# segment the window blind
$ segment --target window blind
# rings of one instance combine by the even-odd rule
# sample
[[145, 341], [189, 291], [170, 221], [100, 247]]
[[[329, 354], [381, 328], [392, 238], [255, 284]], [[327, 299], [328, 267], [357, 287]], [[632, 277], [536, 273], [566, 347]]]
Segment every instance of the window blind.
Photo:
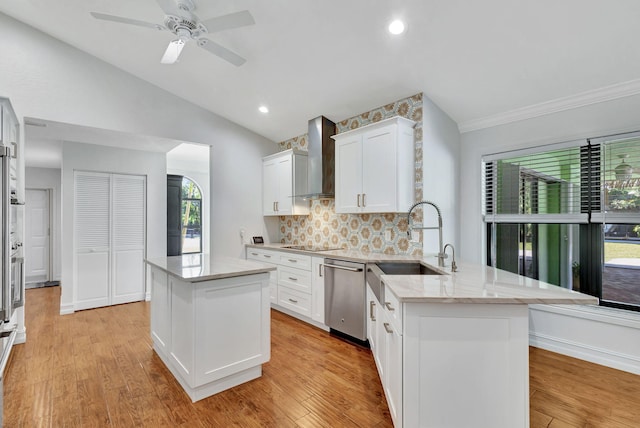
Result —
[[532, 150], [504, 153], [487, 157], [483, 161], [484, 174], [483, 181], [483, 190], [484, 214], [486, 222], [517, 223], [582, 223], [588, 221], [587, 208], [583, 206], [584, 194], [583, 170], [588, 169], [589, 151], [584, 149], [584, 141], [569, 144], [565, 143], [559, 146], [549, 146]]

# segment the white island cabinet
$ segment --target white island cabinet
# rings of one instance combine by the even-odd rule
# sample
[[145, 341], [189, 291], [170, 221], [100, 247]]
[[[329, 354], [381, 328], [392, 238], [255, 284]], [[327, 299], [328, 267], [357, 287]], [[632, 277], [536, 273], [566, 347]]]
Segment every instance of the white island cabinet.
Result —
[[261, 376], [262, 364], [270, 359], [270, 324], [269, 273], [274, 267], [251, 261], [197, 254], [147, 260], [151, 286], [151, 335], [155, 351], [194, 402]]

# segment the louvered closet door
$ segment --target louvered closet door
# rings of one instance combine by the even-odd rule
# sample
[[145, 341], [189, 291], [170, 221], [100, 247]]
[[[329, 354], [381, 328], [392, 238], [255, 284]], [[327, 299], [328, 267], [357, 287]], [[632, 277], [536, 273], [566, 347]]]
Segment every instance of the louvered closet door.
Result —
[[77, 310], [109, 305], [110, 299], [110, 178], [108, 174], [76, 172], [75, 177], [74, 237], [75, 243], [75, 265], [74, 280], [76, 295], [74, 308]]
[[112, 304], [116, 304], [144, 300], [144, 263], [145, 241], [145, 177], [130, 175], [112, 175], [112, 195], [113, 199], [112, 210], [113, 219], [112, 226], [112, 275], [113, 279], [112, 294]]

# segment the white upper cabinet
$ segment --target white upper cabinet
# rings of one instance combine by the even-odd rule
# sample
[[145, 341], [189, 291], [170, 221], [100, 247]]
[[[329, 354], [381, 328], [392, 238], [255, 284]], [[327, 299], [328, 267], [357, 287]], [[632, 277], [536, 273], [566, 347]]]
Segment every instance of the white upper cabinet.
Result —
[[402, 212], [407, 211], [414, 201], [415, 154], [414, 141], [414, 130], [415, 122], [401, 117], [395, 117], [334, 136], [336, 149], [336, 179], [335, 208], [337, 213], [361, 213]]
[[267, 216], [274, 215], [306, 215], [309, 211], [309, 203], [296, 195], [302, 195], [307, 193], [307, 157], [306, 153], [292, 150], [288, 150], [263, 158], [263, 215]]

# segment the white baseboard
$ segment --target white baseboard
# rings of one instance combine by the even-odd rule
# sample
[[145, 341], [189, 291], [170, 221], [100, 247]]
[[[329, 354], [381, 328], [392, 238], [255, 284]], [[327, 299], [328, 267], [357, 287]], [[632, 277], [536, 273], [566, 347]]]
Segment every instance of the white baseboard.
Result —
[[21, 344], [25, 343], [27, 338], [26, 333], [26, 328], [21, 329], [17, 330], [15, 339], [14, 344]]
[[73, 304], [61, 304], [60, 309], [60, 315], [66, 315], [71, 314], [75, 312]]
[[640, 337], [640, 314], [632, 312], [598, 306], [531, 305], [530, 310], [530, 318], [529, 341], [530, 345], [579, 359], [640, 375], [640, 343], [637, 338]]
[[624, 371], [640, 375], [640, 359], [634, 356], [615, 352], [605, 349], [574, 342], [564, 339], [550, 336], [542, 334], [530, 333], [529, 338], [530, 345], [536, 347], [568, 356]]

